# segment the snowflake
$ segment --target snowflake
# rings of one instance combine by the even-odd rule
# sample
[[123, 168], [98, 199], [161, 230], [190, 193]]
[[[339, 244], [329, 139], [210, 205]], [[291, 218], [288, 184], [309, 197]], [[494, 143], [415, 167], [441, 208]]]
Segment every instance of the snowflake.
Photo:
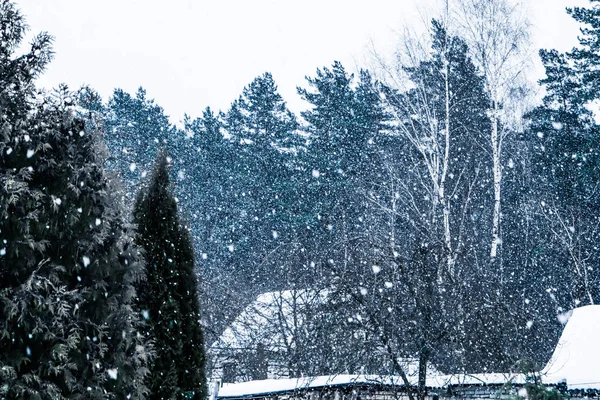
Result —
[[108, 369], [107, 372], [108, 375], [111, 379], [116, 380], [118, 376], [118, 368], [113, 368], [115, 369]]

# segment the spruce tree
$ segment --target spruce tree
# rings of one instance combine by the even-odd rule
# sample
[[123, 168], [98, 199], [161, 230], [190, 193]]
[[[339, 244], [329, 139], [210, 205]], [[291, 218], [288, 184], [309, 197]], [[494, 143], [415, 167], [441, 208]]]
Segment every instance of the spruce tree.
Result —
[[170, 139], [176, 136], [174, 128], [170, 125], [168, 117], [164, 112], [163, 108], [156, 104], [153, 100], [148, 98], [144, 89], [140, 87], [134, 96], [120, 89], [115, 89], [107, 105], [107, 113], [104, 123], [106, 127], [106, 141], [111, 153], [110, 166], [119, 172], [126, 184], [127, 196], [133, 199], [133, 188], [146, 173], [150, 171], [156, 150], [167, 143]]
[[156, 356], [151, 368], [150, 391], [149, 399], [202, 399], [206, 396], [205, 358], [203, 332], [199, 320], [199, 306], [196, 277], [194, 267], [194, 255], [189, 230], [178, 218], [177, 203], [172, 193], [169, 177], [169, 160], [164, 150], [159, 156], [148, 186], [139, 191], [134, 208], [134, 221], [138, 228], [137, 243], [145, 250], [146, 266], [146, 280], [139, 285], [138, 294], [139, 307], [147, 322], [145, 327], [147, 336], [153, 338], [156, 349]]
[[[364, 215], [367, 202], [365, 194], [380, 182], [383, 168], [382, 154], [386, 125], [389, 118], [382, 105], [377, 88], [378, 83], [374, 81], [368, 71], [361, 69], [358, 79], [348, 73], [340, 62], [335, 62], [331, 68], [317, 69], [316, 77], [307, 77], [309, 88], [297, 88], [299, 95], [313, 106], [300, 114], [308, 124], [307, 130], [310, 135], [306, 153], [301, 154], [301, 176], [297, 178], [303, 190], [302, 195], [304, 201], [300, 211], [308, 228], [305, 233], [313, 237], [312, 254], [320, 254], [329, 251], [334, 243], [366, 229]], [[318, 251], [314, 246], [322, 246]]]
[[121, 206], [112, 195], [115, 187], [103, 172], [105, 150], [98, 139], [99, 134], [76, 116], [70, 105], [73, 96], [64, 86], [52, 97], [35, 96], [34, 80], [51, 58], [50, 37], [44, 33], [35, 39], [30, 53], [17, 57], [12, 56], [23, 36], [25, 24], [12, 2], [2, 1], [0, 5], [0, 176], [0, 397], [9, 399], [116, 398], [143, 398], [145, 391], [143, 383], [148, 347], [137, 329], [139, 319], [132, 306], [135, 293], [133, 283], [142, 272], [135, 245], [127, 233], [120, 214]]

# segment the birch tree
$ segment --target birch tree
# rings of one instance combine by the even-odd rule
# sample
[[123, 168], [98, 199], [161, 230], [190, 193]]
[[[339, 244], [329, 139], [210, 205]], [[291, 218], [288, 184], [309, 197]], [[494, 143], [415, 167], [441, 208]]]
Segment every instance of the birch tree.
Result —
[[[452, 4], [453, 16], [458, 32], [468, 45], [473, 60], [485, 78], [486, 89], [489, 94], [489, 115], [491, 122], [489, 133], [489, 143], [491, 150], [494, 194], [490, 255], [491, 261], [495, 263], [501, 243], [503, 146], [505, 141], [511, 132], [520, 129], [520, 119], [523, 111], [518, 107], [526, 92], [526, 86], [524, 72], [528, 54], [529, 34], [529, 23], [523, 14], [523, 8], [520, 2], [510, 2], [506, 0], [454, 0]], [[502, 280], [502, 270], [500, 270], [500, 280]], [[501, 259], [498, 265], [502, 268]]]
[[[487, 197], [481, 195], [489, 186], [483, 178], [485, 166], [478, 155], [484, 148], [482, 132], [488, 129], [490, 123], [486, 111], [489, 103], [483, 81], [469, 57], [465, 42], [448, 34], [443, 23], [433, 20], [431, 41], [410, 40], [404, 41], [399, 66], [381, 65], [388, 82], [382, 89], [382, 98], [394, 120], [390, 142], [381, 160], [385, 176], [365, 195], [371, 206], [364, 226], [370, 227], [367, 237], [357, 239], [346, 248], [349, 254], [347, 263], [336, 268], [347, 281], [345, 285], [356, 303], [365, 326], [380, 339], [380, 345], [389, 358], [395, 373], [407, 381], [417, 382], [417, 398], [424, 396], [428, 368], [437, 362], [464, 337], [466, 310], [464, 295], [472, 289], [472, 282], [477, 276], [479, 237], [476, 221], [485, 221], [479, 203]], [[398, 360], [416, 358], [418, 366], [414, 379]]]

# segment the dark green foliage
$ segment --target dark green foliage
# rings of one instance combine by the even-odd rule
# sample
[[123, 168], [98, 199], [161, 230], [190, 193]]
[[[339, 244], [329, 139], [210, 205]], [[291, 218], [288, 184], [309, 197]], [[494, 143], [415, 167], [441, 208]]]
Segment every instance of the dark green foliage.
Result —
[[34, 42], [32, 52], [15, 59], [11, 55], [23, 34], [23, 22], [11, 3], [4, 1], [0, 4], [1, 32], [0, 113], [2, 117], [0, 143], [0, 379], [0, 396], [9, 399], [112, 398], [143, 398], [145, 387], [143, 383], [149, 350], [145, 340], [137, 332], [138, 317], [131, 307], [135, 292], [133, 285], [142, 272], [136, 249], [121, 219], [121, 206], [111, 194], [114, 190], [103, 170], [104, 147], [98, 142], [99, 133], [89, 127], [70, 110], [71, 94], [63, 87], [54, 97], [33, 101], [33, 79], [49, 59], [49, 37], [43, 34]]
[[26, 25], [23, 17], [13, 3], [7, 0], [1, 0], [0, 5], [0, 33], [2, 40], [0, 47], [0, 75], [2, 79], [2, 89], [0, 100], [4, 109], [4, 118], [12, 119], [21, 117], [28, 109], [28, 102], [34, 91], [34, 80], [45, 68], [52, 58], [53, 54], [51, 47], [52, 37], [46, 33], [37, 34], [32, 43], [29, 52], [16, 58], [14, 52], [18, 50], [26, 31]]
[[[115, 90], [106, 108], [106, 118], [104, 122], [106, 133], [106, 141], [111, 153], [110, 166], [119, 172], [127, 185], [128, 192], [132, 191], [132, 186], [138, 183], [140, 178], [150, 171], [154, 156], [158, 148], [166, 145], [176, 134], [162, 108], [155, 104], [153, 100], [147, 98], [145, 90], [140, 87], [134, 96], [120, 89]], [[92, 108], [96, 105], [92, 103]]]
[[146, 280], [138, 285], [138, 308], [147, 320], [144, 329], [147, 335], [154, 340], [156, 352], [148, 382], [150, 389], [149, 399], [205, 399], [207, 392], [205, 370], [204, 338], [200, 322], [200, 315], [197, 282], [194, 266], [194, 255], [189, 228], [180, 222], [177, 211], [177, 203], [172, 193], [169, 176], [167, 155], [163, 151], [159, 156], [148, 186], [139, 191], [134, 210], [134, 221], [137, 226], [137, 244], [144, 249], [146, 262]]
[[597, 203], [596, 197], [591, 198], [596, 181], [600, 178], [598, 171], [599, 162], [597, 130], [591, 111], [585, 107], [587, 101], [583, 89], [581, 78], [567, 55], [559, 53], [555, 50], [540, 50], [540, 57], [546, 69], [546, 78], [539, 81], [547, 90], [542, 104], [527, 115], [531, 122], [530, 133], [534, 148], [534, 162], [535, 174], [543, 179], [547, 189], [554, 192], [553, 199], [562, 203], [573, 203], [586, 202], [590, 199]]
[[[215, 306], [205, 317], [222, 324], [233, 318], [249, 299], [261, 292], [287, 285], [286, 278], [281, 273], [273, 274], [273, 268], [280, 268], [284, 253], [288, 254], [299, 224], [295, 208], [300, 199], [300, 189], [293, 182], [299, 153], [302, 149], [303, 138], [297, 132], [298, 124], [278, 92], [271, 74], [265, 73], [252, 81], [226, 113], [215, 114], [208, 108], [201, 118], [186, 121], [186, 138], [172, 152], [173, 157], [186, 171], [179, 183], [178, 196], [193, 212], [191, 220], [199, 254], [199, 262], [211, 279], [208, 289]], [[220, 307], [225, 300], [231, 307]], [[210, 322], [211, 328], [219, 326]]]
[[[313, 229], [313, 235], [318, 235], [327, 249], [336, 236], [340, 238], [361, 230], [364, 226], [361, 216], [365, 209], [365, 193], [375, 185], [379, 184], [382, 178], [383, 162], [381, 155], [382, 145], [386, 142], [384, 132], [386, 120], [390, 119], [384, 110], [376, 86], [367, 70], [362, 70], [356, 83], [352, 74], [347, 73], [341, 63], [335, 62], [331, 68], [317, 69], [316, 78], [307, 77], [308, 84], [314, 91], [298, 87], [298, 93], [312, 105], [311, 109], [302, 113], [303, 118], [308, 122], [309, 142], [306, 154], [302, 158], [302, 175], [299, 183], [304, 189], [304, 209], [306, 224]], [[311, 252], [320, 252], [315, 247], [311, 246]]]
[[284, 101], [277, 91], [277, 87], [270, 73], [266, 73], [256, 79], [243, 89], [243, 93], [237, 103], [241, 112], [244, 129], [240, 133], [237, 139], [247, 139], [266, 147], [288, 148], [297, 145], [297, 137], [291, 134], [298, 126], [295, 116], [288, 110]]
[[312, 92], [298, 87], [298, 93], [314, 107], [310, 110], [301, 114], [309, 124], [309, 130], [311, 134], [307, 162], [320, 177], [331, 184], [337, 180], [349, 180], [355, 183], [362, 181], [368, 184], [369, 180], [374, 178], [380, 162], [377, 158], [376, 144], [385, 127], [384, 123], [388, 117], [384, 111], [376, 86], [367, 70], [362, 70], [355, 88], [354, 76], [347, 74], [341, 63], [337, 62], [330, 68], [317, 69], [317, 75], [314, 79], [307, 77], [308, 84], [316, 91]]
[[[517, 363], [517, 368], [525, 377], [525, 385], [521, 388], [525, 389], [526, 396], [523, 396], [521, 391], [518, 391], [516, 395], [510, 395], [506, 398], [518, 400], [524, 399], [541, 400], [568, 400], [570, 397], [567, 391], [567, 385], [565, 381], [559, 382], [554, 388], [543, 383], [543, 378], [535, 364], [528, 360], [523, 359]], [[515, 387], [510, 381], [505, 385], [506, 393], [513, 393], [521, 387], [520, 385]]]
[[[539, 187], [538, 194], [541, 198], [538, 214], [539, 224], [546, 227], [553, 234], [540, 240], [535, 255], [540, 262], [557, 266], [552, 273], [559, 295], [558, 304], [569, 307], [596, 303], [599, 295], [600, 274], [595, 262], [600, 255], [597, 245], [600, 235], [598, 224], [600, 212], [600, 197], [597, 188], [600, 177], [600, 129], [589, 106], [598, 99], [598, 67], [600, 63], [597, 53], [600, 36], [598, 18], [600, 11], [599, 7], [585, 8], [576, 7], [568, 11], [574, 19], [584, 25], [581, 30], [580, 45], [567, 53], [560, 53], [555, 50], [540, 50], [540, 56], [546, 70], [546, 77], [539, 82], [547, 90], [541, 104], [526, 116], [530, 123], [527, 136], [532, 152], [532, 172]], [[591, 0], [592, 5], [598, 0]]]
[[567, 8], [567, 12], [578, 22], [583, 25], [580, 30], [582, 35], [578, 37], [580, 46], [575, 48], [567, 55], [570, 60], [574, 62], [574, 69], [581, 81], [577, 91], [585, 101], [590, 101], [598, 99], [598, 93], [597, 89], [600, 84], [600, 72], [597, 68], [600, 64], [600, 55], [599, 51], [600, 47], [600, 9], [598, 0], [589, 0], [591, 7], [581, 7]]

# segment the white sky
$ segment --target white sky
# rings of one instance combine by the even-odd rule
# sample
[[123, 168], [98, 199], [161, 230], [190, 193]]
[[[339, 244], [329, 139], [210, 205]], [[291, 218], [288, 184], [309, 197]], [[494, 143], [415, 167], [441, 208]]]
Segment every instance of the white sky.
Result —
[[[74, 89], [85, 83], [96, 89], [106, 100], [116, 86], [133, 93], [141, 85], [166, 111], [174, 123], [182, 119], [184, 112], [197, 117], [206, 106], [225, 110], [253, 78], [267, 71], [272, 73], [283, 96], [293, 110], [298, 111], [305, 107], [296, 93], [296, 85], [305, 86], [304, 75], [313, 76], [317, 67], [328, 66], [338, 59], [350, 70], [356, 70], [368, 56], [370, 43], [385, 52], [393, 48], [402, 27], [406, 25], [423, 25], [420, 11], [424, 0], [122, 0], [17, 0], [17, 5], [26, 17], [32, 34], [44, 30], [55, 36], [55, 59], [39, 83], [43, 86], [52, 87], [63, 81]], [[563, 11], [566, 6], [589, 4], [584, 0], [529, 0], [530, 16], [533, 25], [534, 47], [567, 50], [577, 43], [578, 25]]]

